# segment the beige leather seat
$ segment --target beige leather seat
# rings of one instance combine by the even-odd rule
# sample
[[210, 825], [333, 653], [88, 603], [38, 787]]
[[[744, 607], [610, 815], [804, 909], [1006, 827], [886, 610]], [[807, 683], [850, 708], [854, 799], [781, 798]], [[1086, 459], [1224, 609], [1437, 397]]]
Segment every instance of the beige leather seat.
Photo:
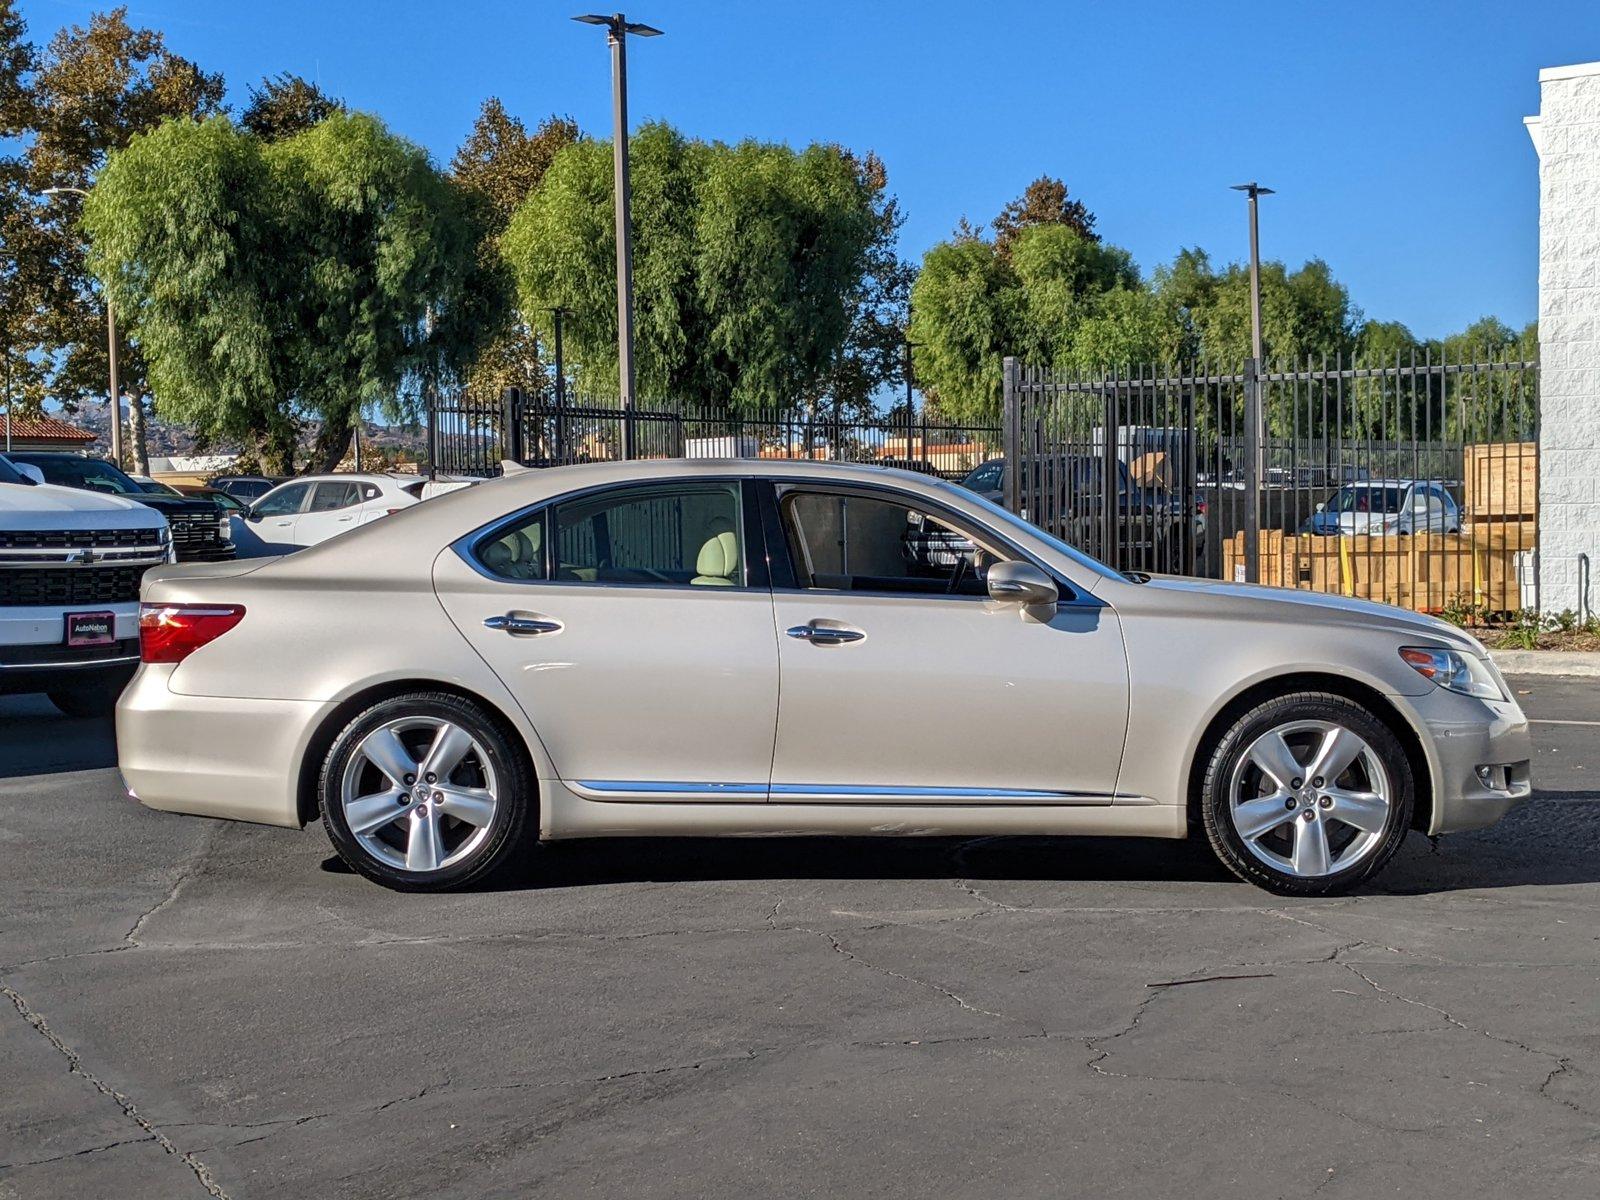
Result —
[[542, 578], [543, 568], [539, 548], [542, 538], [542, 530], [535, 524], [531, 533], [521, 530], [514, 531], [484, 547], [481, 556], [484, 566], [496, 575], [513, 580], [528, 580]]
[[740, 565], [737, 535], [729, 529], [711, 535], [704, 543], [699, 552], [696, 567], [697, 574], [691, 581], [692, 585], [707, 586], [737, 586]]

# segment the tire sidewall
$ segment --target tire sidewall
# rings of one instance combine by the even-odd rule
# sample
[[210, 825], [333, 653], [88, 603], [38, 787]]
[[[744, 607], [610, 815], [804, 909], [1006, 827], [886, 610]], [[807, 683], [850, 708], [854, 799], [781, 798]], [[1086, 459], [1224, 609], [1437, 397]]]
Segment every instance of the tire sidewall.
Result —
[[[523, 840], [528, 830], [531, 788], [524, 757], [518, 753], [506, 728], [476, 705], [451, 695], [403, 695], [375, 703], [350, 721], [338, 735], [325, 758], [319, 782], [319, 792], [324, 828], [336, 851], [349, 866], [373, 881], [401, 891], [443, 891], [462, 888], [499, 868]], [[400, 870], [372, 856], [350, 830], [341, 806], [344, 772], [361, 741], [378, 726], [407, 716], [447, 720], [467, 730], [483, 748], [493, 770], [499, 791], [495, 815], [485, 840], [465, 858], [445, 868], [424, 874]]]
[[[1247, 881], [1285, 895], [1328, 895], [1345, 891], [1380, 870], [1396, 852], [1409, 830], [1413, 811], [1414, 781], [1409, 759], [1397, 736], [1385, 722], [1352, 700], [1329, 694], [1300, 694], [1264, 701], [1241, 716], [1226, 732], [1209, 759], [1202, 799], [1205, 828], [1212, 846], [1228, 868]], [[1301, 720], [1320, 720], [1341, 724], [1361, 736], [1380, 758], [1389, 776], [1391, 799], [1389, 817], [1379, 844], [1359, 862], [1326, 876], [1309, 879], [1287, 874], [1256, 857], [1245, 844], [1232, 821], [1230, 789], [1234, 773], [1247, 748], [1261, 735], [1281, 725]]]

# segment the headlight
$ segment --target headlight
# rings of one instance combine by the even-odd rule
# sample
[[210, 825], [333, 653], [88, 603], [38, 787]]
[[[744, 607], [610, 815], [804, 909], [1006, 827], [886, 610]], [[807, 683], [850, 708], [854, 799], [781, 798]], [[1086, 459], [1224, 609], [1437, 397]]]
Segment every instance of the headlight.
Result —
[[224, 541], [229, 540], [231, 533], [230, 516], [224, 512], [218, 518], [220, 538]]
[[1506, 697], [1487, 664], [1475, 656], [1438, 648], [1404, 647], [1399, 652], [1402, 659], [1417, 672], [1445, 689], [1462, 694], [1488, 700], [1503, 701]]
[[171, 541], [171, 536], [170, 527], [164, 520], [158, 531], [157, 538], [158, 545], [165, 546]]

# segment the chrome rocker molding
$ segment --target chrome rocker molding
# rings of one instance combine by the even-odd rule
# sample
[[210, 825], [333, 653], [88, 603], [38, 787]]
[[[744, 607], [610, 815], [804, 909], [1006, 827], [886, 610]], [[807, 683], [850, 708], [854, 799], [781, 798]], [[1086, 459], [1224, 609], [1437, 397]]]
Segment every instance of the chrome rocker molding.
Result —
[[950, 787], [904, 787], [877, 785], [786, 784], [650, 781], [578, 780], [568, 782], [577, 793], [604, 800], [639, 798], [647, 800], [669, 798], [763, 802], [769, 795], [773, 800], [797, 804], [866, 801], [889, 805], [952, 802], [984, 804], [1109, 805], [1119, 799], [1136, 800], [1096, 793], [1030, 789]]

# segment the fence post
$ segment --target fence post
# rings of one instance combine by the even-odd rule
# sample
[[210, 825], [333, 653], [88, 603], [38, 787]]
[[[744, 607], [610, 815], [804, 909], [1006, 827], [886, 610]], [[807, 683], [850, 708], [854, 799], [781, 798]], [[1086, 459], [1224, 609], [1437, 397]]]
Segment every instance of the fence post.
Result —
[[426, 388], [426, 442], [429, 466], [428, 475], [430, 480], [436, 479], [438, 460], [437, 414], [438, 398], [436, 384], [429, 383]]
[[520, 464], [524, 458], [522, 407], [522, 391], [515, 387], [507, 387], [502, 394], [502, 456]]
[[[1100, 558], [1120, 570], [1124, 568], [1121, 540], [1119, 536], [1122, 497], [1118, 470], [1120, 431], [1119, 377], [1115, 368], [1111, 370], [1110, 387], [1104, 391], [1102, 418], [1104, 432], [1102, 449], [1100, 510], [1101, 522]], [[1134, 498], [1129, 495], [1129, 518], [1134, 518]]]
[[1006, 356], [1003, 361], [1002, 448], [1005, 463], [1003, 495], [1003, 505], [1012, 513], [1018, 512], [1020, 505], [1020, 472], [1022, 468], [1019, 458], [1021, 448], [1018, 376], [1018, 362], [1013, 356]]
[[1244, 376], [1245, 398], [1246, 507], [1244, 529], [1245, 582], [1259, 583], [1260, 558], [1259, 553], [1261, 506], [1263, 482], [1262, 439], [1263, 432], [1260, 369], [1260, 362], [1253, 357], [1246, 360]]

